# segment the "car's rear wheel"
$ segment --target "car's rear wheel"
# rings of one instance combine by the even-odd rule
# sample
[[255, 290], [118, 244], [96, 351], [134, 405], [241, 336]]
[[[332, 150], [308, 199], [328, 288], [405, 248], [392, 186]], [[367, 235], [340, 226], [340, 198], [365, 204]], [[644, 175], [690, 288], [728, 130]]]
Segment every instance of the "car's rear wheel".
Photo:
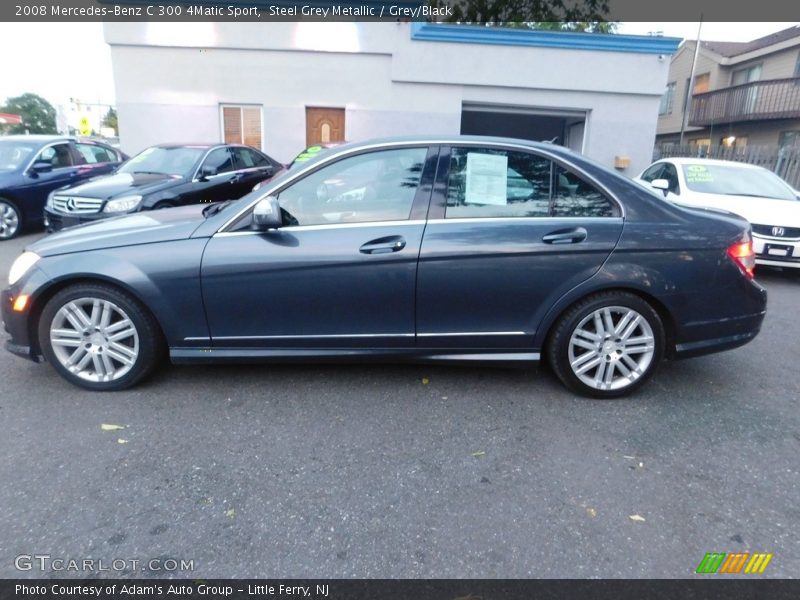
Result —
[[43, 355], [65, 379], [81, 387], [92, 390], [118, 390], [130, 387], [149, 374], [158, 364], [162, 348], [160, 331], [154, 318], [136, 299], [116, 288], [100, 284], [79, 284], [67, 288], [56, 294], [45, 306], [39, 322], [39, 339]]
[[579, 394], [599, 398], [615, 398], [631, 393], [645, 383], [652, 375], [663, 357], [665, 336], [663, 323], [654, 308], [639, 296], [625, 292], [605, 292], [588, 297], [571, 308], [558, 320], [548, 343], [548, 358], [554, 372], [568, 388]]
[[17, 207], [9, 200], [0, 197], [0, 240], [8, 240], [17, 236], [22, 231], [22, 217]]

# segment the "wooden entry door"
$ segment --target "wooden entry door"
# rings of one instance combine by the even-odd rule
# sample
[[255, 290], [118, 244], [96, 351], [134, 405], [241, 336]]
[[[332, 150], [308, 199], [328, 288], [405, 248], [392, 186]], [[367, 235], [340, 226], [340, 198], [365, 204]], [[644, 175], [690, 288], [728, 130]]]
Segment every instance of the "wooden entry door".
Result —
[[306, 145], [309, 146], [320, 143], [340, 141], [345, 141], [345, 109], [337, 108], [311, 107], [306, 107]]

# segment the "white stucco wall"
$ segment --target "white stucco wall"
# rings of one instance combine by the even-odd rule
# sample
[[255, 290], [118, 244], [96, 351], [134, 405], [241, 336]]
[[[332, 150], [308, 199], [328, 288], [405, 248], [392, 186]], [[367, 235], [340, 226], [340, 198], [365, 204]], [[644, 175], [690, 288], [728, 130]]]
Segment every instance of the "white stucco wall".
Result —
[[628, 174], [635, 174], [651, 161], [659, 100], [667, 78], [668, 60], [653, 54], [421, 41], [411, 39], [409, 23], [205, 23], [183, 24], [145, 23], [105, 23], [105, 36], [112, 50], [122, 149], [130, 153], [164, 141], [221, 141], [220, 104], [255, 104], [263, 106], [263, 150], [280, 160], [290, 160], [305, 144], [305, 106], [346, 107], [346, 138], [353, 141], [387, 135], [459, 133], [462, 103], [482, 103], [584, 111], [587, 115], [584, 144], [586, 154], [610, 166], [617, 154], [633, 159]]

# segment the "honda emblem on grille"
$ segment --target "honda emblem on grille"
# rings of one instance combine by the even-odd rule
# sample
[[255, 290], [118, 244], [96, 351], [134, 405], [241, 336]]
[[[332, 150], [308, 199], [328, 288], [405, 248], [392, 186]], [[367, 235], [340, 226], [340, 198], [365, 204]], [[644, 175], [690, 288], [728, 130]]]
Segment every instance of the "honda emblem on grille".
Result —
[[777, 237], [781, 237], [785, 235], [785, 230], [783, 227], [775, 226], [774, 228], [773, 226], [771, 231], [773, 236]]
[[[66, 207], [69, 211], [73, 211], [76, 210], [76, 203], [74, 198], [71, 197], [67, 199], [66, 203]], [[775, 227], [774, 229], [773, 227], [773, 233], [774, 231]]]

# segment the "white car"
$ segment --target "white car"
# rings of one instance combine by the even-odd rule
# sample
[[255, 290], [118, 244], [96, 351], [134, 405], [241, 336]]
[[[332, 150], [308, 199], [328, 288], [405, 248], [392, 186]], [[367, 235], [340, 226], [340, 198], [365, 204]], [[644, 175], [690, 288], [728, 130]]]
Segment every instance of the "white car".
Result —
[[634, 179], [643, 185], [652, 189], [674, 203], [694, 207], [703, 207], [728, 211], [742, 216], [751, 223], [757, 264], [800, 269], [800, 193], [771, 171], [754, 165], [729, 161], [695, 158], [667, 158], [655, 162]]

